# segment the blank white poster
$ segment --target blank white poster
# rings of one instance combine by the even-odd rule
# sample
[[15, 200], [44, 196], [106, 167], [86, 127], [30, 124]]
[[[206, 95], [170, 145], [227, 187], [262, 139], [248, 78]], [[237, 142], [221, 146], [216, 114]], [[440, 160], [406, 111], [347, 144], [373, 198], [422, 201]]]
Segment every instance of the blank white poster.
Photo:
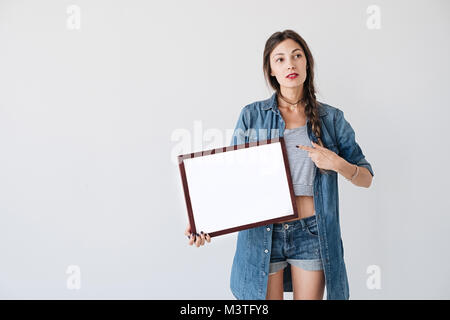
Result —
[[205, 155], [193, 158], [183, 159], [195, 225], [197, 232], [203, 231], [207, 233], [238, 227], [295, 214], [281, 145], [281, 141], [218, 153]]

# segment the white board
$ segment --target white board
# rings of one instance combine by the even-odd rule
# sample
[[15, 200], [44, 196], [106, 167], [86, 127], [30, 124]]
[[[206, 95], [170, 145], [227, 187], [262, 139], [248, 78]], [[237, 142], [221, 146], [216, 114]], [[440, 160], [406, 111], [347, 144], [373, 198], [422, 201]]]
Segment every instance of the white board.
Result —
[[212, 237], [249, 228], [288, 220], [298, 217], [287, 156], [283, 137], [280, 138], [216, 149], [179, 156], [181, 174], [191, 231], [208, 233]]

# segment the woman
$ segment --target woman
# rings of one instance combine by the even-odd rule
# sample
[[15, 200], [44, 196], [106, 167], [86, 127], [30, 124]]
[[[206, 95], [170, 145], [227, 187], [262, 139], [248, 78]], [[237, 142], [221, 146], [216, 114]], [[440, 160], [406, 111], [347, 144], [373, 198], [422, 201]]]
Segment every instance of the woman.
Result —
[[[314, 84], [314, 59], [304, 39], [291, 29], [273, 34], [266, 42], [263, 58], [263, 68], [266, 79], [275, 91], [270, 99], [251, 103], [242, 109], [232, 138], [231, 145], [281, 137], [285, 139], [299, 218], [288, 221], [239, 231], [236, 249], [231, 272], [230, 287], [233, 294], [237, 299], [283, 299], [283, 292], [293, 292], [294, 299], [322, 299], [326, 285], [328, 299], [349, 299], [349, 292], [342, 241], [340, 233], [337, 173], [357, 186], [370, 187], [374, 172], [355, 139], [355, 132], [345, 118], [341, 110], [316, 100]], [[190, 236], [190, 244], [202, 245], [211, 238], [202, 234]], [[188, 226], [186, 234], [190, 231]]]

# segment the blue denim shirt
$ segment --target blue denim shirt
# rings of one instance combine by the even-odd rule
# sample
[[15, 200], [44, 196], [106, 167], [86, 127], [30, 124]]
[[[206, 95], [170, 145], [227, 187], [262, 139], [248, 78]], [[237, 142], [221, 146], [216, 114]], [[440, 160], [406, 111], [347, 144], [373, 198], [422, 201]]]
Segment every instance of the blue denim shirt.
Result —
[[[321, 174], [316, 166], [313, 193], [315, 212], [318, 226], [320, 249], [324, 269], [327, 299], [349, 299], [349, 289], [346, 268], [344, 260], [344, 250], [340, 232], [338, 190], [338, 175], [335, 171], [329, 170], [329, 174]], [[235, 255], [233, 261], [230, 279], [230, 287], [233, 295], [238, 299], [264, 300], [266, 296], [271, 250], [273, 224], [238, 231]], [[242, 108], [231, 141], [230, 146], [243, 143], [282, 137], [284, 133], [285, 123], [278, 108], [276, 94], [274, 92], [272, 97], [266, 100], [254, 102]], [[371, 165], [366, 159], [359, 145], [355, 140], [355, 133], [351, 126], [345, 119], [342, 110], [318, 101], [322, 140], [326, 148], [333, 151], [350, 163], [366, 168], [374, 175]], [[290, 268], [284, 270], [283, 282], [285, 292], [292, 292], [292, 284]], [[309, 138], [316, 143], [317, 139], [312, 131], [310, 122], [307, 118], [307, 129]]]

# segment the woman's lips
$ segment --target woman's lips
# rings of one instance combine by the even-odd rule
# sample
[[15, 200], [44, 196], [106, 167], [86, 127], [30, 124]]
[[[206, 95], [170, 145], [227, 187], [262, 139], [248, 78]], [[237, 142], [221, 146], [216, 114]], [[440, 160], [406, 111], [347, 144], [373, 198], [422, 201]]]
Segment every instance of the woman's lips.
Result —
[[298, 74], [291, 74], [286, 77], [289, 79], [294, 79], [298, 77]]

